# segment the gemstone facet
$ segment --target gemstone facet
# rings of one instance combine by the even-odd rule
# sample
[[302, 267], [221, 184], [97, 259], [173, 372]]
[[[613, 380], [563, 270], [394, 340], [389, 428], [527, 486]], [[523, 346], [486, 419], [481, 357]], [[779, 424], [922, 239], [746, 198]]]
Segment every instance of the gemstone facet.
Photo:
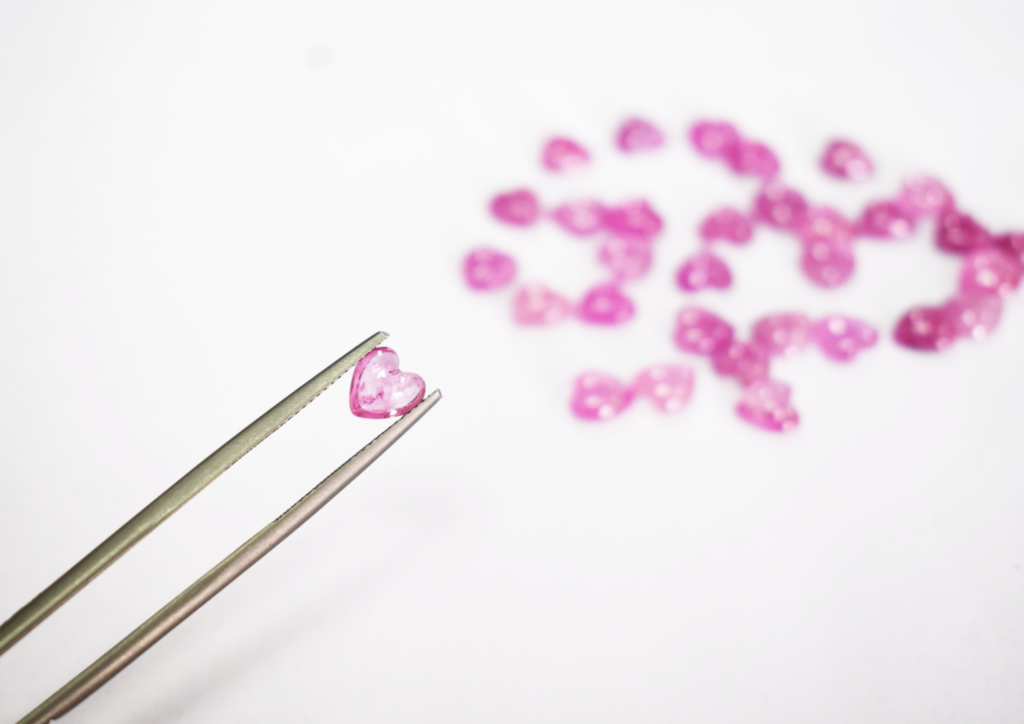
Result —
[[784, 383], [767, 379], [753, 382], [745, 388], [742, 396], [736, 408], [737, 414], [743, 419], [753, 425], [772, 432], [784, 432], [792, 430], [798, 425], [799, 415], [790, 403], [791, 389]]
[[620, 150], [629, 153], [640, 151], [651, 150], [661, 147], [664, 143], [664, 135], [658, 128], [648, 121], [638, 118], [631, 118], [624, 122], [620, 128], [617, 137], [617, 144]]
[[707, 288], [728, 288], [732, 282], [731, 272], [725, 262], [717, 256], [707, 251], [702, 250], [685, 260], [678, 270], [676, 276], [677, 285], [686, 292], [694, 292]]
[[674, 342], [679, 349], [691, 353], [710, 356], [728, 347], [734, 338], [734, 329], [728, 322], [711, 312], [697, 307], [686, 307], [679, 312], [674, 332]]
[[379, 346], [362, 358], [354, 368], [350, 392], [350, 410], [360, 418], [381, 419], [404, 415], [421, 402], [425, 393], [425, 382], [418, 374], [399, 371], [399, 358], [393, 349]]
[[837, 315], [829, 315], [814, 322], [811, 327], [810, 334], [811, 339], [822, 351], [827, 356], [835, 361], [846, 362], [855, 358], [860, 351], [874, 346], [878, 338], [877, 330], [867, 323], [848, 317]]
[[634, 394], [631, 388], [609, 375], [598, 372], [586, 372], [577, 377], [574, 384], [574, 390], [570, 405], [570, 409], [577, 418], [590, 421], [604, 421], [616, 417], [632, 402]]
[[490, 208], [493, 216], [505, 223], [518, 226], [528, 226], [533, 224], [539, 216], [539, 206], [537, 198], [533, 192], [527, 189], [517, 189], [497, 196], [492, 200]]
[[605, 325], [618, 325], [629, 321], [635, 314], [635, 308], [633, 302], [613, 283], [605, 283], [593, 287], [584, 297], [578, 307], [577, 312], [582, 321], [590, 324]]
[[665, 413], [673, 413], [682, 409], [691, 397], [694, 381], [693, 371], [688, 366], [671, 364], [658, 364], [640, 371], [634, 381], [633, 388], [636, 394], [647, 398], [660, 410]]
[[571, 304], [566, 298], [543, 285], [538, 283], [527, 285], [520, 289], [513, 300], [513, 318], [519, 324], [531, 326], [551, 325], [562, 321], [569, 316], [571, 309]]

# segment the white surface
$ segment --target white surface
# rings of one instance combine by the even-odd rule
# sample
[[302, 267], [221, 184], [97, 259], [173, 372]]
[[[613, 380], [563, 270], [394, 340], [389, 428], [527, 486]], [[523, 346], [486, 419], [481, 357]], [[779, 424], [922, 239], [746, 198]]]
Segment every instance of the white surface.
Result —
[[[0, 619], [8, 616], [196, 462], [316, 370], [378, 328], [388, 330], [405, 366], [446, 396], [417, 429], [299, 533], [66, 718], [70, 722], [785, 722], [1019, 722], [1024, 720], [1024, 375], [1024, 306], [1014, 298], [994, 339], [933, 358], [900, 351], [887, 338], [894, 318], [910, 304], [939, 301], [954, 285], [956, 262], [934, 252], [926, 230], [906, 244], [861, 246], [856, 281], [836, 293], [815, 291], [798, 275], [794, 242], [763, 232], [749, 249], [726, 252], [738, 280], [734, 291], [702, 300], [744, 327], [762, 312], [787, 308], [858, 313], [887, 330], [880, 346], [846, 368], [811, 353], [776, 368], [794, 387], [803, 429], [781, 439], [744, 426], [732, 413], [737, 391], [699, 362], [696, 395], [687, 413], [668, 419], [641, 405], [604, 427], [576, 423], [566, 410], [570, 379], [589, 366], [627, 376], [648, 362], [683, 359], [668, 342], [672, 315], [684, 301], [669, 281], [701, 215], [722, 201], [745, 202], [752, 189], [687, 150], [681, 130], [697, 116], [727, 117], [780, 151], [787, 181], [852, 213], [866, 199], [891, 193], [905, 171], [926, 169], [949, 181], [965, 206], [995, 228], [1024, 227], [1023, 7], [1021, 3], [854, 2], [850, 3], [314, 3], [3, 3], [0, 7], [0, 410]], [[274, 436], [0, 660], [0, 721], [13, 721], [44, 699], [369, 439], [382, 425], [352, 418], [340, 384]], [[507, 299], [469, 295], [457, 276], [460, 255], [482, 240], [516, 252], [526, 275], [575, 291], [602, 277], [589, 249], [550, 230], [519, 233], [492, 224], [484, 209], [491, 193], [527, 183], [551, 201], [588, 190], [610, 200], [647, 194], [669, 221], [651, 276], [635, 288], [641, 316], [628, 330], [517, 330], [508, 322]], [[813, 164], [825, 140], [836, 134], [862, 141], [882, 167], [878, 180], [856, 189], [825, 181]], [[553, 131], [571, 132], [597, 151], [594, 172], [561, 181], [543, 176], [535, 164], [539, 141]], [[625, 113], [645, 114], [671, 131], [672, 146], [658, 157], [625, 159], [611, 152], [611, 132]]]

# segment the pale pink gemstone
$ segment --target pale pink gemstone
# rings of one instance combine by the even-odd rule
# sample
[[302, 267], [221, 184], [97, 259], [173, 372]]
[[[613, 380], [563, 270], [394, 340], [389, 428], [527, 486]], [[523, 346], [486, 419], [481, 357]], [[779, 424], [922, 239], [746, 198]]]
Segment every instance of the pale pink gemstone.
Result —
[[994, 245], [1003, 251], [1023, 261], [1024, 261], [1024, 232], [1010, 232], [998, 236], [994, 238]]
[[524, 226], [532, 225], [537, 219], [539, 215], [539, 206], [537, 198], [533, 192], [527, 189], [519, 189], [498, 195], [492, 200], [490, 208], [493, 215], [498, 219], [511, 225]]
[[957, 336], [977, 340], [981, 340], [987, 338], [999, 323], [1002, 310], [1002, 302], [999, 297], [991, 294], [979, 294], [961, 293], [945, 304], [943, 310], [952, 324]]
[[711, 312], [697, 307], [686, 307], [679, 312], [674, 333], [674, 342], [679, 349], [692, 353], [710, 356], [729, 346], [734, 339], [734, 329], [728, 322]]
[[938, 247], [943, 250], [955, 253], [965, 253], [992, 245], [993, 240], [988, 231], [970, 216], [954, 210], [950, 210], [940, 215], [937, 222], [935, 239]]
[[660, 129], [648, 121], [640, 118], [631, 118], [624, 122], [617, 135], [617, 144], [620, 150], [629, 153], [655, 149], [661, 147], [664, 143], [664, 136]]
[[651, 266], [653, 253], [651, 241], [640, 239], [618, 238], [613, 236], [606, 239], [599, 250], [598, 255], [599, 262], [611, 270], [615, 279], [619, 281], [635, 280], [645, 275]]
[[807, 344], [810, 333], [810, 321], [805, 315], [797, 313], [780, 313], [763, 317], [754, 324], [752, 336], [752, 343], [760, 348], [769, 355], [782, 356], [790, 356], [802, 350]]
[[694, 383], [694, 375], [692, 369], [683, 365], [661, 364], [649, 367], [641, 371], [634, 380], [633, 387], [637, 395], [648, 398], [660, 411], [667, 413], [673, 413], [682, 409], [690, 399]]
[[892, 201], [879, 201], [868, 205], [864, 210], [857, 226], [857, 230], [860, 235], [880, 239], [901, 239], [909, 237], [915, 230], [915, 217], [900, 203]]
[[586, 372], [576, 378], [570, 408], [577, 418], [590, 421], [604, 421], [616, 417], [632, 402], [634, 394], [632, 389], [612, 376], [598, 372]]
[[725, 262], [717, 256], [709, 252], [702, 250], [685, 260], [678, 270], [676, 276], [676, 283], [683, 291], [694, 292], [707, 288], [728, 288], [732, 282], [731, 272]]
[[519, 324], [532, 326], [549, 325], [563, 321], [570, 314], [571, 304], [566, 298], [543, 285], [538, 283], [523, 286], [513, 299], [513, 318]]
[[741, 175], [752, 175], [767, 179], [773, 178], [778, 174], [780, 166], [778, 159], [772, 150], [762, 142], [742, 140], [725, 153], [726, 161], [734, 172]]
[[736, 409], [738, 415], [749, 423], [766, 430], [776, 432], [786, 432], [798, 427], [799, 415], [790, 403], [791, 390], [787, 384], [767, 379], [753, 382], [746, 387]]
[[806, 212], [797, 230], [798, 235], [805, 244], [810, 244], [818, 242], [827, 242], [831, 244], [849, 245], [853, 238], [853, 227], [839, 212], [827, 207], [813, 207]]
[[798, 230], [807, 211], [807, 202], [799, 192], [788, 188], [779, 182], [770, 182], [764, 186], [755, 201], [755, 207], [754, 214], [756, 219], [776, 228], [791, 230]]
[[920, 175], [908, 177], [905, 181], [900, 196], [900, 201], [910, 214], [917, 217], [932, 216], [953, 208], [955, 204], [953, 196], [946, 186], [933, 177]]
[[593, 200], [577, 200], [567, 202], [559, 206], [551, 212], [552, 219], [563, 229], [571, 234], [578, 236], [590, 236], [602, 228], [604, 222], [605, 208], [600, 202]]
[[852, 142], [843, 140], [835, 140], [828, 144], [821, 159], [821, 167], [829, 175], [838, 178], [856, 181], [867, 179], [873, 174], [874, 168], [872, 161], [860, 147]]
[[421, 402], [425, 393], [425, 382], [418, 374], [403, 372], [399, 369], [399, 359], [394, 349], [379, 346], [362, 358], [355, 366], [350, 389], [350, 408], [353, 414], [361, 418], [380, 419], [404, 415]]
[[497, 250], [485, 247], [481, 247], [471, 251], [465, 258], [463, 268], [465, 278], [469, 286], [476, 290], [489, 290], [501, 288], [509, 284], [514, 278], [516, 271], [516, 264], [512, 257]]
[[613, 282], [595, 286], [584, 296], [577, 309], [577, 313], [581, 320], [589, 324], [606, 325], [618, 325], [629, 321], [635, 314], [635, 308], [633, 302]]
[[842, 362], [850, 361], [861, 351], [875, 345], [878, 338], [877, 330], [869, 324], [852, 318], [835, 315], [830, 315], [813, 322], [810, 331], [810, 338], [831, 359]]
[[586, 149], [571, 139], [560, 137], [549, 139], [543, 150], [542, 161], [545, 168], [555, 172], [563, 172], [579, 168], [588, 164], [590, 160], [590, 156]]
[[956, 329], [946, 309], [941, 308], [919, 307], [909, 311], [898, 322], [894, 331], [895, 341], [901, 345], [919, 351], [940, 351], [950, 346], [956, 338]]
[[766, 353], [757, 346], [734, 340], [732, 343], [712, 355], [712, 366], [719, 375], [736, 377], [744, 385], [768, 377], [769, 359]]
[[712, 158], [725, 157], [740, 141], [740, 136], [734, 126], [725, 122], [703, 121], [693, 125], [690, 130], [690, 139], [694, 147], [700, 155]]
[[998, 248], [982, 248], [967, 254], [964, 258], [960, 279], [960, 287], [961, 291], [995, 294], [1006, 296], [1016, 289], [1021, 281], [1022, 263], [1018, 257], [1010, 255]]
[[816, 241], [804, 245], [803, 253], [801, 259], [801, 265], [806, 276], [812, 281], [820, 286], [831, 288], [841, 285], [849, 279], [855, 269], [855, 261], [851, 244], [847, 242], [827, 241]]
[[632, 201], [607, 209], [604, 218], [604, 226], [610, 233], [621, 238], [629, 239], [652, 240], [661, 230], [663, 226], [662, 220], [656, 212], [646, 201], [641, 199]]
[[737, 244], [743, 244], [749, 242], [752, 236], [752, 226], [748, 218], [742, 213], [735, 209], [726, 207], [715, 211], [705, 218], [700, 227], [700, 235], [705, 241], [722, 240]]

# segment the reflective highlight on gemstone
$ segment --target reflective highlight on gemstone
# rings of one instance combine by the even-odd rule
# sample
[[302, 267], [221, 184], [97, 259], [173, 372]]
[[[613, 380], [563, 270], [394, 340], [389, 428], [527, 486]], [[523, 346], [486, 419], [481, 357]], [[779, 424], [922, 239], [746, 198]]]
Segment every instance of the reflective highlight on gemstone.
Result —
[[795, 429], [799, 422], [799, 415], [790, 402], [791, 390], [786, 383], [765, 379], [754, 382], [746, 387], [736, 409], [737, 414], [750, 424], [772, 432], [786, 432]]
[[466, 257], [463, 264], [464, 277], [468, 285], [474, 290], [483, 291], [498, 289], [506, 286], [512, 281], [516, 273], [516, 264], [512, 257], [497, 250], [486, 247], [481, 247], [471, 251]]
[[570, 404], [570, 409], [577, 418], [589, 421], [606, 421], [617, 416], [630, 405], [634, 396], [632, 389], [612, 376], [599, 372], [585, 372], [575, 379], [573, 395]]
[[684, 365], [670, 364], [659, 364], [643, 369], [635, 378], [633, 386], [636, 395], [647, 398], [663, 413], [674, 413], [683, 409], [691, 397], [694, 383], [694, 375], [692, 369]]
[[378, 347], [362, 358], [355, 366], [350, 389], [350, 410], [360, 418], [381, 419], [404, 415], [421, 402], [425, 393], [425, 383], [419, 375], [400, 371], [398, 356], [392, 348]]

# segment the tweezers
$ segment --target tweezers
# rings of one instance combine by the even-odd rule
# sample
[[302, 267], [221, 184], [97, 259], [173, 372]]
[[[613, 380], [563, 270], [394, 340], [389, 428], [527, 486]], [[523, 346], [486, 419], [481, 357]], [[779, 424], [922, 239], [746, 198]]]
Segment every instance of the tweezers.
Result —
[[[287, 511], [247, 541], [24, 718], [17, 724], [42, 724], [67, 713], [102, 686], [295, 531], [359, 475], [441, 399], [440, 390], [435, 390], [316, 486]], [[0, 656], [209, 484], [291, 418], [388, 337], [380, 331], [352, 349], [270, 409], [191, 470], [19, 611], [0, 626]]]

